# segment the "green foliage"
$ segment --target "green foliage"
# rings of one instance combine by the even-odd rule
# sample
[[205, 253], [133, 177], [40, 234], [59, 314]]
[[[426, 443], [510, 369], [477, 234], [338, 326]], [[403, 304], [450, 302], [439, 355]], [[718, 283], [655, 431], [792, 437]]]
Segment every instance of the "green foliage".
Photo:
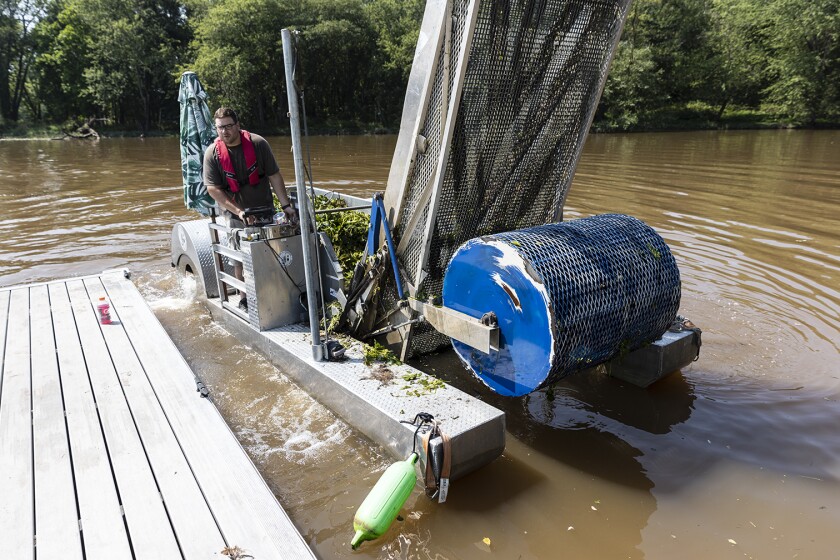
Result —
[[717, 117], [719, 121], [726, 108], [731, 104], [742, 106], [756, 106], [760, 101], [760, 93], [766, 86], [768, 78], [766, 71], [768, 29], [765, 3], [741, 0], [714, 0], [709, 36], [711, 44], [709, 86], [706, 92], [707, 102], [718, 107]]
[[54, 122], [63, 122], [78, 114], [94, 114], [93, 106], [84, 95], [85, 85], [85, 70], [90, 64], [88, 42], [92, 32], [79, 12], [79, 6], [75, 3], [70, 3], [62, 7], [58, 4], [52, 4], [46, 17], [39, 22], [34, 31], [37, 54], [34, 65], [35, 75], [33, 80], [37, 85], [41, 98], [52, 100], [46, 107], [46, 116]]
[[623, 41], [618, 46], [613, 62], [610, 77], [605, 85], [598, 112], [599, 120], [609, 122], [612, 129], [625, 130], [632, 129], [638, 125], [640, 116], [657, 104], [657, 91], [661, 91], [660, 75], [652, 56], [652, 49], [648, 46], [637, 47], [630, 41]]
[[355, 117], [369, 119], [372, 115], [365, 115], [370, 104], [370, 91], [375, 85], [371, 81], [370, 65], [375, 49], [375, 42], [362, 3], [357, 0], [334, 1], [313, 0], [312, 7], [318, 21], [303, 29], [299, 45], [303, 71], [303, 81], [309, 110], [313, 118], [323, 120], [333, 119], [351, 120]]
[[[727, 124], [739, 115], [750, 113], [747, 123], [756, 121], [755, 112], [776, 113], [791, 123], [812, 125], [821, 119], [837, 121], [840, 114], [840, 3], [833, 0], [634, 0], [603, 94], [594, 126], [601, 129], [674, 128], [683, 123], [695, 128]], [[691, 109], [701, 105], [713, 108], [712, 114]]]
[[298, 15], [305, 12], [302, 2], [278, 0], [232, 0], [211, 4], [205, 15], [195, 24], [195, 39], [192, 46], [196, 54], [192, 68], [202, 80], [211, 98], [211, 111], [222, 105], [235, 106], [246, 127], [265, 127], [268, 120], [277, 121], [285, 111], [285, 81], [280, 30], [301, 23]]
[[171, 71], [186, 53], [189, 36], [183, 5], [177, 0], [50, 0], [45, 16], [36, 27], [34, 52], [36, 75], [31, 82], [41, 97], [40, 102], [47, 106], [46, 114], [56, 121], [62, 121], [80, 114], [102, 117], [110, 121], [133, 125], [145, 132], [155, 127], [173, 126], [177, 119], [177, 83], [172, 80]]
[[398, 365], [402, 363], [391, 351], [377, 342], [373, 342], [375, 343], [372, 345], [365, 344], [363, 348], [363, 363], [366, 365], [370, 365], [375, 362], [381, 362], [390, 365]]
[[[349, 285], [356, 265], [361, 259], [365, 248], [370, 220], [369, 216], [361, 212], [355, 211], [344, 211], [332, 213], [316, 215], [317, 229], [327, 234], [332, 243], [345, 276], [345, 282]], [[345, 208], [347, 205], [345, 201], [339, 198], [333, 198], [319, 194], [314, 201], [315, 210], [338, 208]]]
[[768, 20], [774, 32], [769, 35], [770, 59], [769, 70], [773, 79], [766, 90], [767, 102], [776, 106], [781, 114], [796, 123], [815, 124], [819, 118], [837, 118], [840, 114], [840, 3], [836, 0], [775, 0], [768, 5]]
[[[310, 130], [354, 131], [396, 128], [425, 5], [423, 0], [0, 0], [0, 127], [19, 130], [18, 124], [54, 123], [98, 117], [123, 128], [174, 130], [178, 123], [177, 84], [182, 70], [195, 70], [208, 90], [212, 110], [223, 103], [236, 107], [248, 127], [269, 132], [287, 129], [288, 119], [280, 30], [285, 27], [297, 30], [298, 62], [296, 76], [303, 89]], [[748, 115], [747, 124], [775, 115], [784, 123], [807, 126], [840, 120], [840, 2], [836, 0], [633, 0], [593, 126], [600, 129], [625, 130], [644, 128], [728, 126], [741, 115]]]
[[3, 122], [16, 122], [20, 115], [21, 104], [27, 99], [37, 112], [37, 107], [31, 100], [28, 86], [28, 74], [35, 55], [34, 43], [32, 31], [38, 20], [43, 18], [45, 0], [0, 0], [0, 117]]
[[414, 54], [425, 4], [422, 0], [377, 0], [367, 4], [366, 8], [373, 28], [376, 33], [376, 42], [383, 56], [383, 69], [393, 72], [404, 81], [407, 81], [413, 59]]

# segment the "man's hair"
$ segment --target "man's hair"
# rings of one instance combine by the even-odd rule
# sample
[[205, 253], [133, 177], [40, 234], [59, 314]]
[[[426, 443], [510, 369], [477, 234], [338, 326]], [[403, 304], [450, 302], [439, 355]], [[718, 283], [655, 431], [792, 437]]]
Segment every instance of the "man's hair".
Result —
[[233, 119], [234, 123], [238, 123], [238, 117], [236, 113], [233, 109], [228, 107], [223, 106], [218, 108], [215, 112], [213, 116], [214, 120], [229, 117]]

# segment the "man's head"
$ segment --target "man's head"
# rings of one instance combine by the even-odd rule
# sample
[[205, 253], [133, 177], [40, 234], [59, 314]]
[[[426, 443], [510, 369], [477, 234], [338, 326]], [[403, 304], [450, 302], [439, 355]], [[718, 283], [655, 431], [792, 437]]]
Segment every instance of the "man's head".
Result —
[[214, 114], [214, 118], [216, 130], [223, 142], [230, 147], [237, 146], [241, 143], [240, 132], [240, 128], [238, 122], [238, 117], [235, 111], [228, 107], [223, 106], [216, 110]]

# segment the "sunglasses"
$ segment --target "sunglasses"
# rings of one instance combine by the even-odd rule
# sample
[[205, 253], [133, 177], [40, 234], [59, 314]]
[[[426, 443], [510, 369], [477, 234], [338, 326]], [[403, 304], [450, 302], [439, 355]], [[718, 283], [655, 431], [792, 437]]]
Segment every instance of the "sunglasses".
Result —
[[215, 127], [217, 131], [229, 131], [238, 124], [236, 123], [230, 123], [232, 124], [228, 124], [219, 126], [218, 125]]

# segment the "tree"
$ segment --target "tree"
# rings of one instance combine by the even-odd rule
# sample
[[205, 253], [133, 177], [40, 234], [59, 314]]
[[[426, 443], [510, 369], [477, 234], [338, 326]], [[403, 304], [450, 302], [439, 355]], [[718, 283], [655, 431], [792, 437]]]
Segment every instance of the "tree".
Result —
[[765, 3], [752, 0], [714, 0], [709, 35], [713, 55], [711, 59], [708, 94], [708, 101], [718, 107], [718, 121], [730, 103], [757, 107], [762, 99], [760, 94], [767, 84], [767, 66], [769, 25]]
[[91, 32], [88, 42], [90, 66], [85, 70], [85, 94], [119, 122], [126, 123], [132, 119], [143, 132], [149, 130], [155, 117], [159, 118], [165, 106], [171, 113], [166, 120], [177, 119], [177, 83], [170, 73], [186, 50], [190, 37], [182, 5], [176, 0], [74, 0], [78, 5], [78, 10]]
[[241, 118], [264, 128], [270, 120], [277, 122], [285, 112], [285, 81], [280, 30], [285, 27], [292, 27], [302, 22], [306, 13], [300, 0], [231, 0], [212, 5], [196, 25], [193, 47], [195, 52], [194, 69], [205, 85], [214, 105], [229, 105], [235, 107]]
[[372, 101], [379, 86], [374, 80], [375, 74], [372, 70], [375, 65], [376, 47], [375, 38], [361, 0], [315, 0], [309, 5], [317, 21], [303, 28], [300, 43], [307, 96], [312, 102], [307, 106], [312, 115], [324, 120], [334, 118], [344, 120], [375, 120]]
[[43, 14], [43, 0], [0, 0], [0, 116], [9, 121], [18, 121], [21, 103], [27, 93], [26, 86], [29, 69], [35, 56], [32, 46], [32, 29]]
[[34, 73], [33, 80], [38, 90], [38, 102], [46, 106], [46, 115], [52, 122], [63, 122], [72, 117], [84, 114], [94, 114], [95, 110], [83, 93], [86, 87], [85, 70], [90, 64], [88, 41], [91, 31], [79, 13], [76, 3], [67, 4], [60, 0], [48, 4], [46, 16], [36, 25], [33, 33], [36, 56], [33, 66]]
[[771, 52], [769, 65], [773, 81], [765, 91], [769, 102], [775, 105], [782, 114], [794, 121], [814, 125], [820, 117], [840, 117], [840, 4], [835, 0], [773, 0], [768, 7], [772, 30], [769, 41]]
[[662, 101], [657, 94], [661, 87], [661, 73], [653, 60], [650, 46], [636, 47], [631, 40], [620, 41], [612, 63], [610, 71], [596, 115], [596, 120], [605, 124], [611, 129], [629, 130], [638, 125], [641, 117], [644, 113], [660, 106]]
[[390, 123], [399, 122], [407, 83], [413, 60], [425, 7], [425, 0], [372, 0], [364, 5], [372, 28], [375, 34], [376, 48], [370, 60], [371, 78], [377, 87], [372, 93], [378, 119]]
[[382, 66], [386, 71], [394, 71], [403, 82], [407, 82], [417, 43], [425, 5], [424, 0], [372, 0], [366, 7], [372, 27], [376, 34], [376, 43], [383, 55]]

